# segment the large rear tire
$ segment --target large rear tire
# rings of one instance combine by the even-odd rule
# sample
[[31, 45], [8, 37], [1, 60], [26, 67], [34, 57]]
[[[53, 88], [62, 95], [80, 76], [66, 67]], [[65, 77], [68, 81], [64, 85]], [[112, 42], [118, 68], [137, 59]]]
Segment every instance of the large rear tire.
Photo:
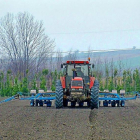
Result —
[[58, 80], [56, 84], [56, 98], [55, 102], [56, 108], [62, 108], [63, 106], [63, 90], [60, 80]]
[[99, 107], [99, 84], [97, 80], [95, 80], [94, 83], [93, 87], [91, 89], [91, 103], [90, 101], [91, 109], [97, 108], [96, 109], [100, 108]]

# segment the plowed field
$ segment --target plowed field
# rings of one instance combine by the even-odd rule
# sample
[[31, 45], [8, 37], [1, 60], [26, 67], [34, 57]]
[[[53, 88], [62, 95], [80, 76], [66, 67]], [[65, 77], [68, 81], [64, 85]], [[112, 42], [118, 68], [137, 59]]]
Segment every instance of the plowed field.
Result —
[[0, 104], [0, 140], [119, 140], [140, 140], [140, 99], [132, 101], [127, 101], [125, 107], [101, 107], [97, 110], [91, 110], [85, 107], [81, 108], [76, 107], [72, 108], [69, 107], [61, 109], [55, 109], [54, 102], [52, 108], [47, 108], [46, 106], [40, 107], [30, 107], [29, 101], [22, 101], [17, 99], [12, 101], [5, 103]]

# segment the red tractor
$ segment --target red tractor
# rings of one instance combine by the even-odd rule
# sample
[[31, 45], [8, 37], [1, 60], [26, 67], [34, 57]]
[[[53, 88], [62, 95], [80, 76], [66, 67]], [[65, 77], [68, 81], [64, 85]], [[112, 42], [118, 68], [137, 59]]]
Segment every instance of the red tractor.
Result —
[[100, 107], [99, 106], [99, 84], [97, 80], [94, 79], [96, 78], [92, 76], [94, 65], [92, 65], [88, 62], [90, 61], [68, 61], [65, 63], [61, 64], [62, 72], [62, 77], [59, 78], [61, 79], [57, 81], [56, 86], [56, 100], [55, 102], [56, 108], [60, 108], [68, 106], [68, 102], [71, 102], [71, 106], [73, 107], [76, 105], [76, 101], [79, 105], [79, 106], [83, 106], [84, 102], [87, 102], [87, 105], [92, 108], [91, 109]]

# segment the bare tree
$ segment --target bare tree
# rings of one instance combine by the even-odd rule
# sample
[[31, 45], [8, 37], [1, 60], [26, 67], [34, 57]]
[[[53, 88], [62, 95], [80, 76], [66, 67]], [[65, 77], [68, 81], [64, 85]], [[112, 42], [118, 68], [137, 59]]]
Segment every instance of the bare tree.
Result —
[[118, 69], [118, 75], [120, 78], [123, 74], [124, 65], [122, 61], [120, 56], [119, 55], [119, 60], [117, 61]]
[[94, 73], [97, 79], [100, 81], [102, 77], [104, 72], [103, 69], [104, 69], [103, 66], [103, 62], [101, 58], [99, 57], [101, 56], [98, 57], [95, 59], [94, 60], [95, 69], [94, 67]]
[[50, 56], [47, 63], [48, 63], [47, 68], [48, 68], [50, 72], [54, 71], [56, 67], [54, 63], [54, 56], [53, 58], [54, 54], [55, 53], [51, 52]]
[[109, 75], [109, 63], [107, 59], [107, 58], [104, 59], [105, 73], [105, 88], [108, 89]]
[[12, 72], [13, 70], [16, 74], [19, 71], [26, 75], [26, 70], [33, 71], [33, 70], [38, 72], [42, 65], [45, 65], [47, 58], [50, 54], [51, 50], [54, 49], [54, 41], [50, 39], [46, 34], [45, 36], [45, 30], [43, 27], [43, 23], [40, 21], [35, 21], [34, 17], [28, 13], [24, 12], [25, 13], [19, 13], [16, 17], [13, 15], [9, 13], [3, 18], [0, 21], [0, 43], [4, 53], [8, 61], [11, 66]]
[[56, 67], [59, 72], [61, 69], [61, 65], [63, 61], [63, 58], [62, 53], [59, 49], [56, 54], [56, 60], [55, 64], [56, 62]]
[[78, 49], [77, 51], [72, 51], [72, 49], [70, 49], [67, 56], [66, 57], [67, 60], [77, 60], [77, 53], [79, 53]]
[[91, 58], [92, 56], [91, 47], [90, 46], [88, 47], [87, 58]]

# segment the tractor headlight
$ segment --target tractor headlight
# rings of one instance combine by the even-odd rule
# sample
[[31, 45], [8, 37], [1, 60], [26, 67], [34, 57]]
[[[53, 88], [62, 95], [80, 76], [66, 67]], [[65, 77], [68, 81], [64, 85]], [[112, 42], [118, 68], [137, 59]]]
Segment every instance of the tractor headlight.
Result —
[[80, 88], [78, 89], [81, 91], [84, 89]]
[[70, 90], [75, 91], [75, 90], [78, 91], [76, 90], [82, 91], [84, 89], [80, 88], [73, 88]]
[[71, 90], [73, 91], [77, 89], [73, 88]]

